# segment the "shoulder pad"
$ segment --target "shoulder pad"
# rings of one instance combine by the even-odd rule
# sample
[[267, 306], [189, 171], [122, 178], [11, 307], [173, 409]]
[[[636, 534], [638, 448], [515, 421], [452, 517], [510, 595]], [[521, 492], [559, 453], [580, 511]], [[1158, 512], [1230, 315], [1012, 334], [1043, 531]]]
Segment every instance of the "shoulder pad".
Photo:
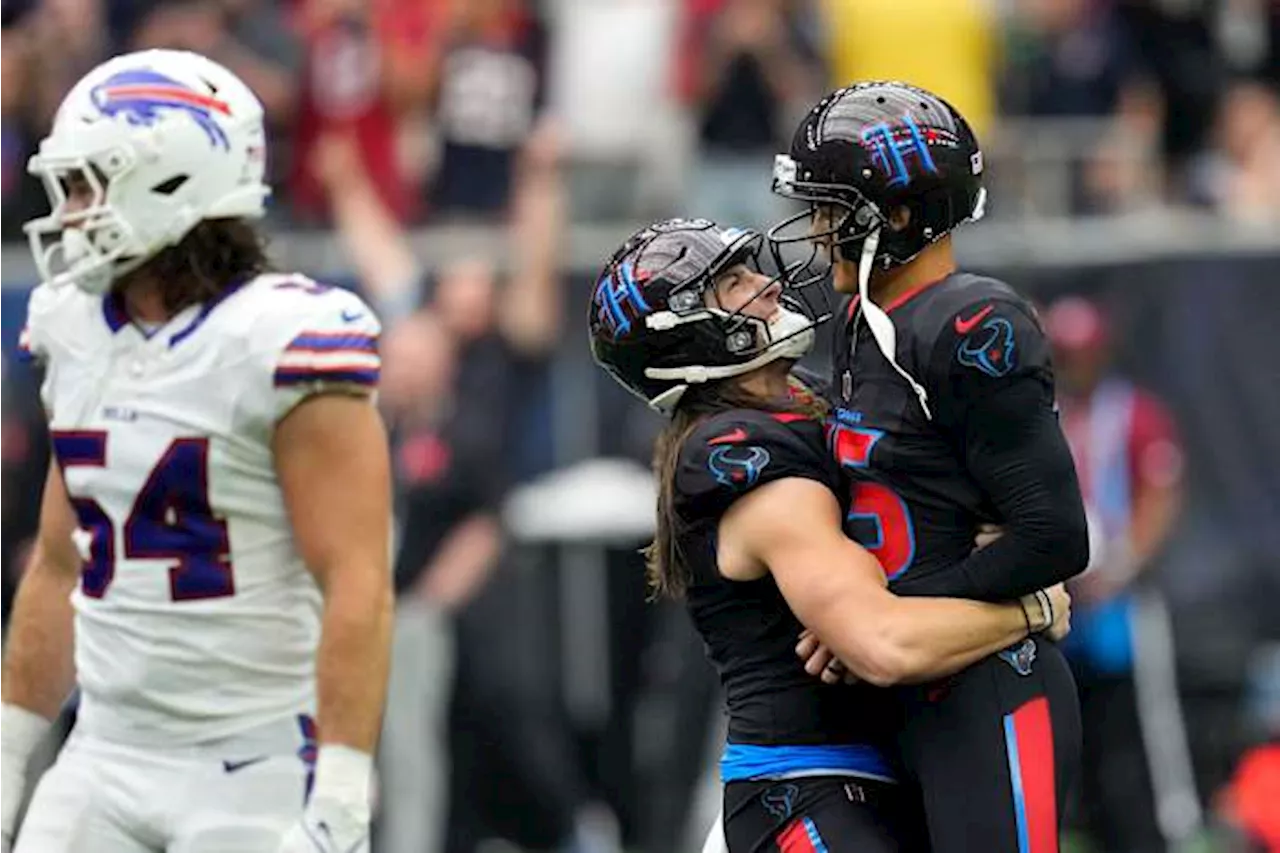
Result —
[[28, 299], [26, 322], [20, 334], [19, 349], [23, 356], [42, 361], [55, 357], [60, 351], [82, 346], [91, 336], [91, 321], [102, 325], [103, 298], [92, 296], [72, 286], [54, 288], [42, 283], [32, 290]]
[[741, 409], [719, 413], [699, 425], [682, 444], [675, 480], [676, 508], [689, 515], [720, 514], [740, 496], [765, 483], [791, 476], [817, 480], [836, 490], [839, 483], [839, 469], [825, 447], [822, 424], [802, 416]]
[[335, 386], [368, 392], [376, 386], [380, 371], [379, 342], [381, 325], [371, 309], [354, 293], [342, 288], [326, 286], [299, 275], [263, 275], [250, 284], [246, 299], [237, 300], [237, 307], [250, 315], [244, 318], [249, 334], [249, 346], [261, 377], [263, 415], [275, 422], [305, 397]]
[[932, 395], [945, 392], [945, 377], [954, 373], [957, 367], [970, 368], [996, 380], [1024, 368], [1037, 369], [1048, 367], [1048, 350], [1035, 310], [1030, 302], [1003, 281], [969, 274], [959, 274], [927, 295], [929, 300], [913, 317], [912, 339], [914, 364], [923, 367], [921, 378]]
[[932, 288], [924, 295], [928, 302], [915, 316], [916, 338], [923, 347], [930, 347], [941, 338], [948, 337], [948, 331], [963, 334], [968, 328], [967, 324], [976, 312], [983, 310], [988, 305], [1008, 305], [1031, 311], [1029, 302], [1006, 283], [996, 279], [969, 274], [956, 274], [942, 286]]

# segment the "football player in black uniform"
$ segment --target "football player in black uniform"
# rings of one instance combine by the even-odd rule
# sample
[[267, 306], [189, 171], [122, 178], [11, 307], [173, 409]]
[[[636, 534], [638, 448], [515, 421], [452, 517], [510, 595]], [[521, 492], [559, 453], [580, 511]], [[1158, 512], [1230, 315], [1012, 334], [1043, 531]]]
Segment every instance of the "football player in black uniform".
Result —
[[[801, 291], [760, 273], [756, 260], [764, 239], [756, 232], [720, 229], [707, 220], [669, 220], [632, 235], [607, 263], [594, 290], [590, 318], [592, 354], [617, 381], [672, 418], [654, 449], [659, 486], [657, 535], [648, 553], [651, 579], [658, 592], [683, 597], [723, 682], [729, 714], [728, 742], [723, 755], [725, 833], [730, 853], [916, 850], [923, 848], [915, 799], [900, 792], [895, 780], [896, 697], [877, 686], [926, 680], [954, 671], [1042, 629], [1064, 632], [1068, 602], [1060, 587], [1008, 604], [892, 596], [876, 558], [841, 532], [847, 509], [839, 467], [825, 448], [824, 402], [788, 376], [791, 365], [809, 349], [819, 314]], [[865, 683], [830, 685], [808, 675], [793, 650], [803, 623], [816, 631]]]
[[[894, 593], [1004, 601], [1063, 581], [1084, 570], [1088, 556], [1085, 518], [1072, 458], [1057, 421], [1048, 345], [1032, 306], [1002, 281], [958, 271], [949, 235], [957, 225], [981, 216], [985, 199], [982, 153], [965, 119], [942, 98], [902, 83], [870, 82], [834, 91], [813, 108], [797, 130], [788, 153], [775, 158], [774, 191], [808, 203], [806, 209], [770, 230], [771, 247], [780, 258], [804, 245], [828, 259], [835, 289], [851, 298], [837, 313], [832, 390], [836, 407], [832, 446], [852, 485], [846, 531], [878, 557]], [[1056, 852], [1061, 802], [1078, 772], [1080, 737], [1078, 701], [1066, 663], [1055, 645], [1038, 638], [1020, 642], [949, 679], [907, 691], [902, 747], [907, 766], [922, 785], [933, 851]], [[971, 553], [974, 534], [983, 522], [1001, 524], [1005, 533], [994, 545]]]

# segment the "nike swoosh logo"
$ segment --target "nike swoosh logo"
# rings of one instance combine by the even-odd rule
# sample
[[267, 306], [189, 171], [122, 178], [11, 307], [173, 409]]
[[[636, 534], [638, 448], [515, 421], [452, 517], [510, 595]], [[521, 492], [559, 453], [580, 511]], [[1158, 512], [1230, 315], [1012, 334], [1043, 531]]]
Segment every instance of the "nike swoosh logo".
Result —
[[269, 756], [260, 756], [240, 761], [223, 760], [224, 771], [228, 773], [233, 773], [252, 765], [266, 761]]
[[987, 305], [967, 320], [956, 316], [954, 323], [954, 327], [957, 334], [966, 335], [974, 329], [993, 309], [994, 305]]
[[707, 445], [716, 445], [740, 442], [747, 439], [747, 432], [741, 426], [728, 433], [709, 440]]
[[341, 318], [343, 321], [348, 323], [356, 321], [364, 316], [364, 312], [349, 312], [345, 310], [341, 312]]

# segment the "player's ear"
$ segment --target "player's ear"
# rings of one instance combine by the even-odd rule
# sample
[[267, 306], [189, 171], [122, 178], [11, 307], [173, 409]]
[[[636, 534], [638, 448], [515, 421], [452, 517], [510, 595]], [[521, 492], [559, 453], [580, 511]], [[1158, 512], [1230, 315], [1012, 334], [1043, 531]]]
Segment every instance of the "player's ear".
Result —
[[895, 208], [890, 212], [889, 219], [889, 224], [893, 231], [898, 232], [904, 231], [909, 225], [911, 221], [911, 209], [907, 206], [903, 205]]

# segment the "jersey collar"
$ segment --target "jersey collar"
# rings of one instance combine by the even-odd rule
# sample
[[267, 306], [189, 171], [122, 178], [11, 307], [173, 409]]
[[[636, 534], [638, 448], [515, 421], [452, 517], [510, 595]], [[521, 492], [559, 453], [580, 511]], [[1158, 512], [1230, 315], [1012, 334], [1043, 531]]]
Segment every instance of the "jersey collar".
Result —
[[900, 294], [882, 307], [886, 313], [891, 313], [923, 292], [945, 281], [951, 277], [951, 273], [940, 278], [922, 284], [914, 288]]
[[[105, 322], [112, 334], [117, 334], [127, 326], [134, 325], [145, 338], [150, 339], [156, 334], [174, 324], [176, 320], [189, 314], [191, 309], [185, 309], [157, 328], [149, 331], [133, 323], [124, 306], [122, 297], [113, 290], [103, 296], [103, 314]], [[244, 286], [247, 280], [241, 280], [233, 283], [216, 298], [199, 305], [194, 317], [184, 324], [167, 339], [170, 349], [195, 332], [217, 305]]]

